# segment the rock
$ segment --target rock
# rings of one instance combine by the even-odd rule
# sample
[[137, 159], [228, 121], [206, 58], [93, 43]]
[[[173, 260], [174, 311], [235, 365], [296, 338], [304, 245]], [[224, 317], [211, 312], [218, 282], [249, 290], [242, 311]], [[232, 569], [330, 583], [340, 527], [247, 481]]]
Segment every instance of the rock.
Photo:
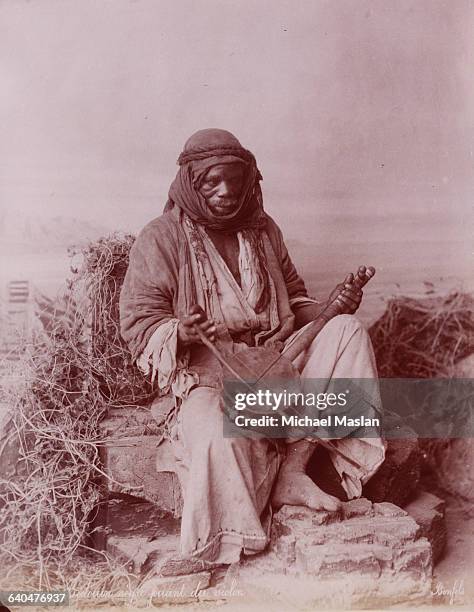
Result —
[[137, 502], [131, 498], [109, 501], [102, 516], [104, 522], [100, 531], [101, 541], [99, 546], [94, 539], [94, 548], [106, 550], [110, 556], [127, 565], [129, 571], [138, 574], [147, 571], [156, 565], [157, 561], [173, 554], [178, 554], [179, 546], [180, 521], [172, 515], [166, 513], [155, 505], [148, 502]]
[[404, 508], [420, 527], [421, 535], [427, 538], [431, 544], [432, 548], [433, 562], [436, 563], [441, 557], [446, 546], [447, 532], [445, 520], [445, 501], [430, 493], [426, 492], [422, 492]]
[[163, 558], [155, 565], [156, 573], [161, 576], [176, 576], [189, 574], [202, 571], [206, 571], [222, 566], [216, 566], [212, 563], [193, 558], [184, 558], [179, 556], [179, 554], [174, 554], [164, 558]]
[[343, 513], [345, 520], [356, 516], [373, 515], [373, 511], [372, 502], [365, 498], [360, 498], [349, 501], [343, 504]]
[[373, 507], [375, 514], [389, 517], [406, 516], [408, 512], [389, 502], [382, 502], [380, 503], [374, 503]]
[[271, 547], [277, 557], [282, 560], [286, 567], [290, 568], [293, 567], [296, 561], [296, 536], [291, 534], [278, 537], [274, 537], [275, 531], [272, 531], [272, 540]]
[[143, 574], [155, 567], [158, 561], [171, 554], [177, 554], [179, 549], [179, 536], [168, 535], [152, 540], [142, 537], [129, 537], [109, 536], [107, 539], [107, 552], [116, 560], [126, 565], [131, 573], [139, 574]]
[[339, 520], [341, 516], [339, 512], [331, 512], [320, 510], [312, 510], [304, 506], [296, 506], [284, 505], [273, 517], [275, 525], [277, 529], [286, 526], [292, 530], [295, 528], [303, 531], [308, 528], [311, 528], [315, 526], [326, 525]]
[[210, 584], [211, 572], [202, 572], [188, 575], [163, 577], [161, 576], [155, 576], [146, 580], [141, 586], [139, 590], [141, 595], [146, 597], [149, 603], [153, 605], [157, 605], [169, 603], [179, 604], [196, 602], [200, 591], [207, 588]]
[[[275, 516], [270, 550], [266, 555], [246, 560], [229, 572], [242, 590], [254, 593], [279, 593], [282, 599], [286, 588], [293, 590], [292, 605], [314, 607], [334, 606], [334, 592], [341, 595], [340, 607], [348, 608], [363, 605], [373, 607], [426, 600], [430, 593], [432, 573], [431, 543], [421, 535], [421, 528], [407, 512], [390, 503], [373, 504], [364, 498], [343, 504], [343, 513], [320, 513], [301, 507], [283, 506]], [[300, 579], [305, 581], [301, 592], [295, 591], [294, 584]]]
[[394, 547], [402, 547], [407, 543], [415, 540], [420, 537], [420, 531], [419, 527], [413, 519], [409, 515], [402, 517], [378, 517], [373, 520], [375, 541], [381, 544]]
[[364, 544], [351, 545], [349, 556], [347, 544], [336, 544], [321, 545], [317, 547], [297, 545], [296, 550], [297, 563], [301, 571], [309, 575], [314, 575], [320, 578], [334, 578], [339, 575], [358, 574], [370, 574], [375, 578], [379, 578], [381, 571], [381, 566], [378, 561], [377, 554], [382, 558], [389, 556], [391, 560], [390, 552], [384, 546], [375, 546]]
[[166, 397], [156, 399], [150, 407], [135, 406], [131, 408], [109, 409], [106, 417], [100, 423], [101, 434], [109, 440], [101, 452], [102, 461], [106, 472], [110, 479], [103, 480], [110, 493], [130, 494], [157, 503], [162, 508], [180, 517], [182, 510], [182, 501], [181, 488], [176, 473], [176, 465], [169, 440], [163, 440], [163, 422], [174, 400]]
[[161, 536], [174, 535], [179, 535], [180, 529], [180, 521], [170, 513], [164, 510], [154, 503], [138, 500], [130, 496], [124, 496], [117, 499], [110, 499], [105, 505], [105, 510], [104, 517], [107, 530], [111, 534], [123, 537], [129, 537], [133, 536], [146, 537], [153, 539]]
[[114, 536], [107, 537], [107, 552], [116, 560], [125, 565], [130, 573], [140, 574], [143, 570], [150, 553], [153, 549], [153, 545], [146, 538], [134, 537], [122, 538]]
[[102, 420], [99, 425], [100, 430], [103, 436], [115, 439], [133, 436], [157, 435], [161, 437], [162, 429], [153, 417], [150, 408], [138, 406], [131, 408], [122, 407], [120, 408], [109, 408], [105, 416]]
[[111, 441], [102, 449], [101, 453], [104, 470], [108, 476], [107, 483], [110, 492], [121, 493], [133, 495], [155, 503], [161, 508], [177, 515], [181, 515], [182, 507], [181, 490], [178, 479], [175, 473], [171, 471], [157, 471], [156, 459], [161, 437], [149, 435], [151, 436], [132, 436]]
[[407, 543], [394, 553], [393, 568], [395, 572], [406, 573], [410, 573], [416, 579], [426, 580], [427, 578], [431, 578], [432, 572], [432, 554], [431, 547], [427, 539], [423, 538], [416, 541]]
[[376, 473], [363, 488], [363, 496], [374, 502], [390, 502], [398, 506], [404, 506], [417, 489], [421, 472], [421, 454], [417, 439], [412, 437], [404, 439], [391, 439], [387, 441], [387, 448], [385, 461]]

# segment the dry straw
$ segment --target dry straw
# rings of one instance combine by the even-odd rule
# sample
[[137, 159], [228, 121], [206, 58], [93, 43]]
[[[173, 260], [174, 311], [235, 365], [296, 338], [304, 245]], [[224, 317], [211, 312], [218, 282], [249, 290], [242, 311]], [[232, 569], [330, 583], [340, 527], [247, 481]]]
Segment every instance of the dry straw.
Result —
[[380, 377], [395, 378], [440, 378], [453, 376], [456, 363], [474, 351], [474, 300], [471, 295], [455, 292], [447, 296], [421, 299], [416, 299], [403, 297], [390, 300], [384, 314], [369, 330], [374, 347]]
[[[82, 265], [74, 270], [65, 295], [55, 303], [39, 297], [39, 318], [42, 324], [25, 343], [25, 351], [16, 368], [14, 384], [4, 385], [2, 401], [10, 407], [12, 418], [7, 429], [7, 436], [1, 443], [1, 462], [10, 473], [0, 481], [0, 527], [2, 532], [1, 559], [9, 569], [1, 581], [11, 588], [13, 575], [30, 576], [34, 588], [51, 587], [55, 577], [64, 576], [77, 564], [77, 554], [86, 543], [98, 505], [105, 492], [100, 489], [108, 477], [102, 470], [99, 454], [101, 444], [99, 424], [109, 407], [145, 405], [153, 395], [153, 390], [131, 363], [130, 355], [120, 337], [118, 323], [118, 294], [128, 263], [128, 254], [134, 239], [130, 236], [113, 235], [91, 244], [80, 252]], [[94, 573], [101, 576], [96, 566]]]

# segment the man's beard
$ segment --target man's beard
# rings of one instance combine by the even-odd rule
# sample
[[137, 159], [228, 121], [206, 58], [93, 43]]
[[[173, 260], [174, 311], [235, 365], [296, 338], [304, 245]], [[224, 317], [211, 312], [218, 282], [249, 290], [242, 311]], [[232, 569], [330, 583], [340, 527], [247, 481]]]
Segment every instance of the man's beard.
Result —
[[226, 200], [222, 200], [218, 203], [214, 203], [208, 204], [211, 211], [214, 215], [219, 216], [227, 216], [235, 212], [237, 208], [238, 204], [238, 199], [228, 199]]

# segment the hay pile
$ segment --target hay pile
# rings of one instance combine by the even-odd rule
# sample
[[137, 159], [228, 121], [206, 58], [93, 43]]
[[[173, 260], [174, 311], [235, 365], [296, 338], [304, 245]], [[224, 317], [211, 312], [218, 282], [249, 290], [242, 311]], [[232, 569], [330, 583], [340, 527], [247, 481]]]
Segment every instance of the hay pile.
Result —
[[[393, 378], [458, 378], [456, 364], [474, 352], [474, 299], [471, 294], [453, 293], [445, 297], [418, 299], [402, 297], [390, 301], [384, 314], [369, 330], [374, 347], [380, 377]], [[450, 400], [445, 403], [445, 412], [440, 411], [439, 397], [435, 396], [432, 402], [428, 401], [421, 405], [414, 405], [412, 413], [404, 413], [402, 425], [411, 425], [415, 431], [422, 422], [439, 425], [440, 438], [419, 438], [418, 442], [422, 453], [424, 477], [427, 481], [425, 486], [430, 490], [434, 487], [455, 497], [457, 505], [465, 509], [467, 515], [472, 515], [473, 485], [472, 470], [467, 469], [472, 463], [472, 440], [468, 438], [452, 438], [450, 432], [453, 427], [458, 433], [469, 421], [471, 414], [469, 403], [452, 405]], [[433, 413], [433, 406], [437, 407]]]
[[[11, 409], [12, 419], [7, 430], [8, 436], [1, 441], [2, 478], [0, 482], [0, 525], [2, 540], [0, 555], [2, 562], [10, 569], [9, 576], [26, 571], [36, 578], [35, 588], [50, 587], [50, 576], [63, 573], [84, 544], [102, 494], [101, 487], [107, 475], [102, 472], [99, 457], [100, 440], [98, 424], [109, 407], [146, 404], [154, 395], [153, 390], [131, 363], [129, 353], [119, 335], [118, 320], [118, 294], [128, 263], [128, 253], [134, 237], [113, 235], [95, 242], [80, 252], [82, 262], [79, 268], [74, 270], [66, 293], [57, 304], [42, 298], [39, 316], [43, 326], [27, 341], [22, 359], [17, 368], [15, 383], [2, 389], [2, 399]], [[5, 473], [9, 464], [14, 473]]]
[[455, 364], [463, 358], [474, 352], [474, 299], [471, 295], [460, 293], [453, 293], [445, 297], [418, 299], [403, 297], [390, 300], [384, 315], [368, 330], [373, 343], [380, 377], [389, 378], [440, 378], [452, 376]]
[[100, 383], [100, 392], [110, 407], [144, 405], [153, 397], [154, 391], [150, 383], [146, 382], [143, 376], [131, 362], [131, 356], [120, 335], [119, 326], [119, 294], [128, 265], [129, 251], [135, 239], [132, 235], [114, 235], [91, 244], [81, 252], [83, 262], [72, 284], [82, 284], [89, 303], [81, 308], [81, 312], [86, 312], [91, 326], [89, 334], [91, 365], [94, 369], [93, 375]]

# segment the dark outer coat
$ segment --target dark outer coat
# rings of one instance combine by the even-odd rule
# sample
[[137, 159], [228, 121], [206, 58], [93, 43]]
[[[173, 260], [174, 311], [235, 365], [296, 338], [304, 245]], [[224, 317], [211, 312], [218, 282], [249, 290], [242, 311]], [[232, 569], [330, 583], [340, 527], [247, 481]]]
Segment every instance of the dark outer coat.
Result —
[[[193, 301], [185, 271], [188, 259], [187, 252], [188, 247], [184, 231], [181, 226], [179, 209], [175, 208], [148, 223], [138, 236], [130, 252], [129, 266], [123, 284], [120, 297], [120, 320], [122, 336], [130, 348], [134, 360], [139, 356], [146, 346], [151, 336], [160, 325], [173, 318], [179, 318], [186, 314]], [[288, 337], [297, 327], [306, 322], [308, 307], [290, 309], [289, 300], [295, 297], [307, 296], [306, 288], [290, 258], [280, 229], [270, 216], [266, 215], [267, 219], [265, 246], [268, 268], [276, 287], [280, 328], [284, 327], [283, 336]], [[295, 314], [299, 310], [299, 321], [295, 321]]]

